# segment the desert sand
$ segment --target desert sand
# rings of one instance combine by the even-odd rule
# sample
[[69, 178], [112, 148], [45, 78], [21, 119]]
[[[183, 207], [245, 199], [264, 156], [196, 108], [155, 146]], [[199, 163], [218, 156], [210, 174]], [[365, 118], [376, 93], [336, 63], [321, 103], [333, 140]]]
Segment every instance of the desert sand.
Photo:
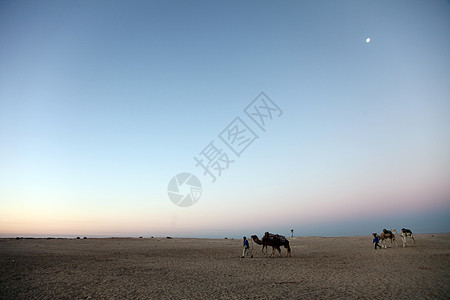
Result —
[[[402, 248], [400, 238], [397, 247], [388, 244], [388, 249], [373, 249], [371, 236], [357, 237], [302, 237], [290, 238], [292, 249], [292, 258], [265, 258], [259, 245], [253, 244], [254, 258], [241, 258], [242, 248], [240, 239], [169, 239], [165, 238], [123, 239], [52, 239], [0, 239], [0, 299], [13, 299], [76, 298], [81, 299], [95, 298], [122, 299], [128, 298], [155, 299], [165, 298], [180, 299], [254, 298], [279, 298], [300, 299], [323, 298], [379, 298], [386, 297], [400, 299], [450, 299], [450, 234], [416, 234], [416, 244]], [[283, 247], [282, 254], [287, 254]]]

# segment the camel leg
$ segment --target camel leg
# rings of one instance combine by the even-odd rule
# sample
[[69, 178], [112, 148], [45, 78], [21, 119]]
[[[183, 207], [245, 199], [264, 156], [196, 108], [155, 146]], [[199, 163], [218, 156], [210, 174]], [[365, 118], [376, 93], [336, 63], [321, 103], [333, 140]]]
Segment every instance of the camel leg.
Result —
[[287, 253], [286, 257], [291, 257], [291, 251], [290, 247], [284, 247], [287, 249]]
[[414, 246], [415, 244], [415, 240], [413, 236], [413, 234], [411, 234], [411, 238], [413, 241]]
[[402, 237], [401, 235], [403, 247], [407, 246], [406, 245], [406, 236], [402, 235]]
[[280, 255], [280, 257], [282, 257], [281, 250], [282, 249], [278, 248], [277, 249]]

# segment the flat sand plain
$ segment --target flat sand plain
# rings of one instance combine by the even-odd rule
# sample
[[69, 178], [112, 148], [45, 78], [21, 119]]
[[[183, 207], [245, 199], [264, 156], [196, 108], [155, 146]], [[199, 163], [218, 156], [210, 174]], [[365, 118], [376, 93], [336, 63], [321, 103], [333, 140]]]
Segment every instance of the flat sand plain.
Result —
[[[176, 299], [257, 298], [279, 298], [300, 299], [323, 298], [377, 298], [386, 297], [398, 299], [450, 299], [450, 234], [416, 234], [416, 244], [405, 248], [393, 246], [374, 251], [371, 236], [359, 237], [301, 237], [291, 238], [292, 258], [267, 258], [260, 252], [261, 246], [253, 244], [254, 258], [241, 259], [242, 241], [238, 239], [169, 239], [165, 238], [123, 239], [68, 239], [64, 240], [28, 239], [17, 240], [0, 238], [0, 299], [19, 299], [78, 298], [123, 299], [130, 298], [153, 299], [169, 298]], [[287, 254], [283, 247], [282, 254]]]

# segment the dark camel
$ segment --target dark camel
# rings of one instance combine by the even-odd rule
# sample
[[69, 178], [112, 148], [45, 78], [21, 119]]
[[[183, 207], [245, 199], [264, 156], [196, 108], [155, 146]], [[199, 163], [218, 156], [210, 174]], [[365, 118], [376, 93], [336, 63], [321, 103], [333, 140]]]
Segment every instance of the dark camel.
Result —
[[[267, 255], [267, 246], [271, 246], [272, 248], [272, 253], [271, 257], [274, 257], [275, 253], [275, 249], [278, 250], [281, 258], [282, 256], [280, 247], [283, 246], [287, 249], [287, 253], [286, 257], [291, 256], [291, 249], [289, 243], [289, 242], [284, 236], [271, 234], [267, 232], [266, 232], [261, 241], [255, 234], [251, 236], [255, 243], [260, 244], [258, 245], [263, 245], [262, 250], [266, 257]], [[266, 249], [266, 251], [263, 250]]]
[[395, 242], [395, 246], [397, 246], [397, 242], [395, 240], [395, 235], [389, 230], [383, 229], [383, 231], [379, 236], [379, 237], [383, 246], [384, 243], [384, 248], [387, 248], [387, 243], [386, 243], [389, 238], [391, 242], [391, 245], [394, 241]]

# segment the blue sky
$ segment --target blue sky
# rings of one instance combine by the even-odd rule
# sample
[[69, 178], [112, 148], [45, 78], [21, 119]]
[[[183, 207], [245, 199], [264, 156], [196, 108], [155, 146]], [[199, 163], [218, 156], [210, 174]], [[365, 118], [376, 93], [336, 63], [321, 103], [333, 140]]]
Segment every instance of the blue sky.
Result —
[[[363, 234], [391, 227], [410, 227], [417, 232], [449, 232], [450, 226], [447, 216], [450, 211], [450, 79], [449, 1], [288, 1], [281, 3], [270, 1], [213, 1], [89, 1], [69, 2], [47, 1], [2, 1], [0, 8], [0, 235], [112, 235], [237, 236], [270, 230], [285, 234], [293, 227], [301, 235], [340, 235]], [[285, 112], [269, 124], [266, 133], [253, 127], [259, 137], [214, 184], [196, 167], [193, 158], [212, 141], [228, 151], [218, 138], [219, 134], [237, 115], [254, 126], [242, 111], [262, 90]], [[167, 186], [172, 176], [182, 172], [194, 173], [202, 182], [203, 194], [196, 204], [187, 208], [176, 207], [168, 198]]]

